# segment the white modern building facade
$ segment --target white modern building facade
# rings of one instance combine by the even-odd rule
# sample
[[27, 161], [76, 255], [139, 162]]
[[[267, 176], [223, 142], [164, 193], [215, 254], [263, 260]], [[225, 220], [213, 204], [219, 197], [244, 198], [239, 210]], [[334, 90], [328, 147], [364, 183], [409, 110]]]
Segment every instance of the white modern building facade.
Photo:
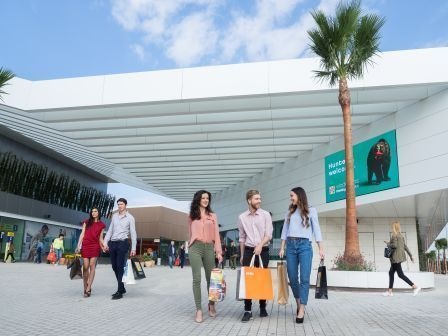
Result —
[[[313, 70], [319, 70], [319, 59], [303, 59], [217, 66], [31, 82], [17, 77], [11, 83], [0, 109], [1, 130], [10, 137], [19, 136], [44, 147], [110, 179], [180, 200], [190, 200], [196, 190], [205, 189], [213, 193], [213, 206], [223, 230], [235, 229], [238, 214], [246, 209], [245, 194], [248, 189], [258, 189], [262, 195], [264, 208], [272, 213], [278, 229], [289, 205], [289, 190], [301, 185], [307, 192], [310, 203], [318, 209], [328, 263], [344, 250], [345, 222], [345, 200], [326, 202], [325, 158], [343, 149], [343, 123], [336, 90], [314, 79]], [[418, 272], [418, 226], [423, 250], [447, 223], [448, 153], [448, 71], [445, 65], [448, 58], [448, 47], [381, 53], [360, 81], [351, 81], [353, 143], [361, 143], [390, 131], [395, 131], [399, 186], [357, 197], [360, 244], [363, 255], [380, 270], [387, 270], [390, 262], [383, 257], [384, 240], [389, 240], [391, 221], [400, 220], [410, 249], [416, 260], [415, 264], [410, 263], [403, 269]]]

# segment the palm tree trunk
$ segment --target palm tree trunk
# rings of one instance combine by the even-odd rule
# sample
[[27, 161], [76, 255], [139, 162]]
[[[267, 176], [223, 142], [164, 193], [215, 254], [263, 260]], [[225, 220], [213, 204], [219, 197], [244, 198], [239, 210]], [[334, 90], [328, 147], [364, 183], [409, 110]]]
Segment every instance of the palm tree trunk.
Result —
[[350, 106], [351, 106], [350, 92], [346, 78], [341, 78], [339, 82], [339, 103], [342, 109], [344, 124], [344, 135], [346, 179], [346, 235], [344, 257], [358, 257], [360, 254], [359, 240], [356, 211], [356, 204], [354, 178], [354, 164], [352, 140], [352, 131]]

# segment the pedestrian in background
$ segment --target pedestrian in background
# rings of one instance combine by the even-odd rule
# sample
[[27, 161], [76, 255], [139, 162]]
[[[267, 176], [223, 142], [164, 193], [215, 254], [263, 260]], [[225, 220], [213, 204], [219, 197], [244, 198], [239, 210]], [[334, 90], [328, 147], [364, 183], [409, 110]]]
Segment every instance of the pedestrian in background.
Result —
[[42, 241], [38, 241], [36, 251], [35, 263], [41, 263], [42, 261], [42, 254], [44, 246], [43, 242]]
[[179, 249], [179, 255], [180, 263], [180, 267], [183, 268], [185, 263], [185, 246], [186, 245], [182, 244]]
[[98, 209], [94, 207], [90, 210], [90, 218], [83, 222], [83, 226], [76, 251], [78, 254], [80, 250], [83, 261], [83, 273], [84, 297], [90, 297], [95, 274], [95, 270], [98, 258], [104, 248], [103, 233], [106, 226], [101, 220], [101, 216]]
[[136, 240], [135, 219], [127, 210], [127, 200], [123, 198], [117, 199], [118, 211], [112, 216], [112, 220], [110, 226], [104, 239], [104, 247], [105, 251], [110, 251], [111, 264], [117, 280], [117, 291], [112, 296], [112, 300], [116, 300], [121, 299], [126, 292], [126, 290], [122, 281], [125, 266], [127, 261], [129, 250], [129, 243], [128, 239], [130, 234], [131, 240], [131, 249], [130, 256], [133, 257], [136, 253]]
[[384, 242], [394, 250], [390, 258], [391, 266], [389, 272], [389, 287], [387, 291], [382, 295], [387, 296], [393, 296], [394, 273], [397, 272], [398, 276], [410, 286], [413, 288], [413, 295], [416, 296], [419, 292], [422, 289], [414, 283], [408, 278], [404, 274], [401, 265], [402, 262], [406, 261], [406, 253], [408, 254], [412, 262], [415, 262], [410, 251], [405, 243], [405, 240], [401, 232], [400, 222], [397, 221], [392, 224], [392, 235], [390, 241], [386, 241]]
[[232, 269], [236, 269], [238, 256], [238, 249], [234, 241], [232, 241], [230, 247], [229, 251], [230, 259], [229, 257], [230, 263], [230, 268]]
[[5, 257], [5, 262], [7, 261], [10, 256], [11, 258], [11, 262], [13, 263], [17, 262], [16, 261], [14, 257], [15, 249], [13, 242], [11, 241], [9, 244], [9, 246], [6, 258]]
[[[219, 262], [223, 262], [217, 215], [211, 210], [211, 194], [205, 190], [200, 190], [195, 193], [191, 203], [190, 212], [188, 219], [189, 229], [189, 258], [192, 271], [193, 281], [193, 291], [196, 309], [195, 321], [199, 323], [203, 322], [203, 317], [201, 297], [201, 269], [204, 267], [208, 293], [210, 282], [211, 272], [214, 266], [215, 252]], [[217, 313], [215, 307], [215, 302], [209, 300], [208, 309], [209, 317], [215, 317]]]
[[171, 241], [170, 245], [168, 247], [168, 256], [169, 266], [172, 270], [174, 262], [176, 258], [176, 250], [174, 241]]
[[55, 264], [58, 265], [59, 263], [60, 257], [61, 259], [64, 251], [64, 234], [60, 233], [58, 238], [55, 238], [53, 242], [53, 248], [56, 255], [56, 259]]
[[[324, 255], [321, 232], [319, 224], [317, 210], [309, 206], [306, 193], [302, 187], [295, 187], [290, 192], [290, 199], [291, 203], [287, 212], [281, 234], [281, 246], [279, 254], [280, 258], [284, 257], [286, 244], [286, 261], [288, 277], [293, 294], [297, 304], [296, 317], [296, 323], [304, 323], [305, 307], [308, 301], [311, 270], [312, 264], [313, 252], [311, 243], [313, 234], [319, 249], [320, 260], [324, 260]], [[300, 283], [298, 276], [300, 267]]]

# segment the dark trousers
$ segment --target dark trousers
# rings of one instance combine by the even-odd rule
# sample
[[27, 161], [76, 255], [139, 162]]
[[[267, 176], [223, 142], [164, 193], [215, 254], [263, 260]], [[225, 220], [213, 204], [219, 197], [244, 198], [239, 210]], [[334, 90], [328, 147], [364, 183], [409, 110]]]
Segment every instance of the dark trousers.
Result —
[[11, 257], [11, 261], [15, 261], [15, 259], [13, 253], [14, 252], [8, 252], [5, 260], [7, 260], [10, 255]]
[[[254, 254], [254, 248], [245, 246], [243, 258], [243, 262], [242, 266], [250, 266], [251, 259]], [[263, 247], [261, 254], [262, 263], [264, 268], [267, 268], [269, 263], [269, 247]], [[251, 311], [252, 307], [252, 300], [250, 299], [245, 299], [244, 301], [245, 311]], [[266, 300], [261, 300], [259, 301], [260, 309], [265, 309], [266, 307]], [[256, 267], [260, 267], [259, 262], [259, 258], [260, 257], [256, 256], [254, 266]]]
[[412, 287], [414, 285], [412, 281], [404, 275], [401, 265], [401, 263], [392, 263], [389, 272], [389, 289], [391, 289], [393, 288], [394, 280], [394, 275], [396, 271], [399, 277], [400, 278]]
[[129, 248], [129, 243], [126, 239], [122, 241], [110, 241], [109, 246], [111, 262], [113, 270], [116, 276], [118, 287], [117, 291], [122, 293], [126, 290], [122, 281], [124, 270], [127, 260]]

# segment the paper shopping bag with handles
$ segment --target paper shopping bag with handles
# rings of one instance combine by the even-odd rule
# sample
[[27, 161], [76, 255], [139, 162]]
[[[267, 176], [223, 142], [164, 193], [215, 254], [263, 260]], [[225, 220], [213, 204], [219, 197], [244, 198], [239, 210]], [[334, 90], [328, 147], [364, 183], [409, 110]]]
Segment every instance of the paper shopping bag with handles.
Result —
[[73, 265], [71, 266], [70, 271], [70, 279], [73, 280], [78, 279], [82, 279], [82, 267], [81, 260], [77, 255], [74, 259]]
[[246, 288], [246, 299], [265, 300], [273, 300], [274, 294], [271, 273], [270, 269], [266, 268], [263, 268], [263, 264], [260, 256], [258, 254], [260, 268], [254, 267], [255, 255], [252, 258], [251, 263], [249, 267], [243, 267], [244, 271], [245, 284]]
[[277, 267], [278, 287], [278, 297], [277, 301], [279, 305], [285, 305], [288, 303], [289, 293], [288, 283], [287, 276], [286, 262], [281, 261], [277, 263]]
[[225, 297], [226, 291], [226, 284], [224, 274], [221, 268], [214, 268], [211, 272], [209, 292], [209, 301], [218, 302], [223, 301]]
[[144, 271], [139, 260], [140, 259], [133, 257], [135, 258], [131, 258], [132, 267], [133, 273], [135, 279], [138, 280], [146, 278], [145, 272]]
[[240, 301], [245, 299], [246, 294], [245, 279], [244, 272], [244, 268], [242, 268], [237, 270], [237, 275], [236, 294], [236, 300], [238, 300]]
[[315, 298], [318, 299], [328, 299], [328, 292], [327, 283], [326, 268], [324, 265], [324, 260], [321, 260], [320, 265], [318, 269], [316, 285], [315, 294]]
[[125, 263], [124, 271], [123, 275], [122, 280], [123, 283], [129, 285], [137, 283], [135, 281], [134, 274], [132, 268], [132, 264], [131, 259], [128, 259], [126, 265]]

